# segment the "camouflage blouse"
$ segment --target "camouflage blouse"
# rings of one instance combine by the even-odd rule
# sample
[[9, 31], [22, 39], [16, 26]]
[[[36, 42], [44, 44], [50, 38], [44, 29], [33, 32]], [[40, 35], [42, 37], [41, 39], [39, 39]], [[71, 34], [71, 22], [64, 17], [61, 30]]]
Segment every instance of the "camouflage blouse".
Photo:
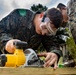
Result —
[[32, 23], [33, 12], [29, 10], [25, 9], [24, 10], [26, 11], [25, 15], [21, 15], [19, 11], [21, 9], [16, 9], [13, 11], [7, 16], [0, 21], [0, 52], [3, 53], [7, 53], [4, 48], [5, 45], [8, 40], [13, 39], [19, 39], [19, 40], [28, 42], [28, 48], [33, 48], [31, 49], [37, 50], [41, 43], [42, 43], [43, 46], [48, 53], [50, 51], [55, 53], [60, 56], [62, 55], [62, 51], [60, 50], [59, 45], [60, 45], [56, 37], [57, 36], [49, 36], [43, 35], [45, 36], [39, 35], [35, 32], [35, 28], [33, 24]]

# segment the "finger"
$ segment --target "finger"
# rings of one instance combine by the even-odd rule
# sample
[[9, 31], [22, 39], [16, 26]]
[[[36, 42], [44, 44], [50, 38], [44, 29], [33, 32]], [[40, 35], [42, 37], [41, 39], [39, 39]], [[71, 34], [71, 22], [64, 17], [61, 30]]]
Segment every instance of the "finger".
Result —
[[45, 62], [44, 66], [47, 67], [49, 67], [49, 63], [51, 62], [52, 58], [51, 54], [47, 56]]
[[58, 66], [57, 61], [54, 63], [54, 69], [57, 69]]
[[45, 62], [44, 67], [49, 67], [50, 60], [46, 61], [48, 62]]
[[55, 63], [55, 59], [51, 59], [49, 65], [50, 66], [54, 64]]
[[47, 53], [39, 53], [41, 54], [36, 54], [41, 57], [42, 56], [46, 57], [47, 55]]
[[48, 67], [54, 64], [55, 63], [55, 59], [53, 58], [54, 59], [50, 58], [46, 63], [45, 61], [44, 67]]
[[47, 58], [46, 56], [45, 61], [46, 62], [51, 59], [51, 54], [47, 54]]

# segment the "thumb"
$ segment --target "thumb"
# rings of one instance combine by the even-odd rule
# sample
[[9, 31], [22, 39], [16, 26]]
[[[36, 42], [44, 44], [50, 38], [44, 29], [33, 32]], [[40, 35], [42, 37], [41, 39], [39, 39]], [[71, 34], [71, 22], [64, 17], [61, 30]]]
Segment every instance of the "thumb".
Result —
[[43, 52], [45, 53], [41, 53], [37, 55], [41, 57], [43, 56], [46, 57], [47, 55], [47, 53]]

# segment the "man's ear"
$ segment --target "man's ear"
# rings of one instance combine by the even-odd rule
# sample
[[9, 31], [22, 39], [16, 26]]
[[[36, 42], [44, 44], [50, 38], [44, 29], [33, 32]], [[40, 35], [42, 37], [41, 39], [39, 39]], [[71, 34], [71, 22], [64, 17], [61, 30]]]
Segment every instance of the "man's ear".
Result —
[[41, 13], [40, 16], [41, 19], [44, 15], [44, 13]]

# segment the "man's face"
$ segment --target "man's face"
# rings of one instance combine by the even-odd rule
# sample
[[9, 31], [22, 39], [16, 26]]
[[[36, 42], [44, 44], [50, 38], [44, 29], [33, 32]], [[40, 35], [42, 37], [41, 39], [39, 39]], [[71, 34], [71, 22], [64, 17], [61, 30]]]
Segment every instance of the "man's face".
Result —
[[[42, 35], [55, 35], [55, 30], [56, 30], [55, 26], [54, 25], [53, 22], [47, 17], [44, 18], [44, 21], [42, 17], [42, 19], [40, 24], [40, 29], [41, 29]], [[43, 20], [43, 21], [42, 20]]]
[[65, 8], [67, 7], [63, 8], [61, 12], [62, 12], [63, 17], [63, 21], [66, 22], [68, 21], [69, 17], [68, 18], [67, 8]]
[[42, 21], [43, 19], [43, 15], [41, 18], [40, 15], [36, 15], [35, 19], [34, 20], [35, 29], [38, 34], [45, 35], [55, 35], [56, 28], [55, 27], [53, 23], [51, 22], [53, 21], [49, 21], [51, 20], [47, 17], [44, 18], [44, 21]]

